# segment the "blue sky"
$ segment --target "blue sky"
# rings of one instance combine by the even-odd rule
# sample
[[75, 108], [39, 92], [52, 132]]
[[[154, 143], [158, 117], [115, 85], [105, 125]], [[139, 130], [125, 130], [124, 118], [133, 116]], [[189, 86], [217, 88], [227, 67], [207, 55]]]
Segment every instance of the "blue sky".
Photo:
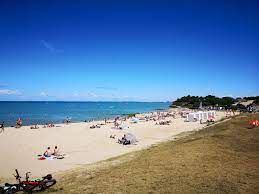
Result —
[[195, 95], [240, 96], [259, 95], [258, 79], [259, 33], [259, 1], [222, 0], [174, 1], [153, 0], [125, 1], [90, 1], [84, 0], [56, 1], [44, 0], [32, 1], [18, 0], [6, 1], [0, 0], [0, 64], [1, 68], [0, 87], [0, 100], [78, 100], [155, 101], [172, 100], [187, 94]]

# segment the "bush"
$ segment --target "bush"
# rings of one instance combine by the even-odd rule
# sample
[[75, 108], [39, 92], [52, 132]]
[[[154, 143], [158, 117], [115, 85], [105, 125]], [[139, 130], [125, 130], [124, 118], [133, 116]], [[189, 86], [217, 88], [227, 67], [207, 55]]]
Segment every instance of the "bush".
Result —
[[130, 117], [128, 118], [135, 117], [137, 113], [131, 113], [126, 116]]

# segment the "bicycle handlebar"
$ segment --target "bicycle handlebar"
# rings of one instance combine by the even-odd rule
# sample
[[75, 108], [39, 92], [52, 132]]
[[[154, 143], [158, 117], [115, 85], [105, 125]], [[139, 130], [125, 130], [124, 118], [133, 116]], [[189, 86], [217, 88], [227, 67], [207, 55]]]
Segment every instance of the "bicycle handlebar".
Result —
[[18, 177], [19, 175], [18, 170], [16, 169], [15, 170]]
[[15, 169], [16, 175], [14, 175], [17, 181], [18, 180], [20, 184], [20, 180], [21, 178], [17, 169]]
[[27, 182], [29, 178], [29, 174], [32, 172], [26, 172], [26, 178]]

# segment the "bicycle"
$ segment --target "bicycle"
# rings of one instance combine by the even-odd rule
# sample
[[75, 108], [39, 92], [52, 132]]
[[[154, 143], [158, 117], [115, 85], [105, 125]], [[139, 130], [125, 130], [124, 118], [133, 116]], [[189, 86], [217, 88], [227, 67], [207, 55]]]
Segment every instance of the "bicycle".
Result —
[[18, 183], [17, 184], [13, 184], [5, 183], [5, 185], [4, 187], [0, 187], [0, 194], [12, 194], [21, 191], [22, 191], [32, 194], [30, 193], [36, 192], [43, 191], [52, 186], [56, 184], [56, 180], [52, 178], [52, 175], [50, 174], [47, 175], [41, 178], [40, 178], [33, 180], [29, 179], [29, 176], [30, 172], [28, 172], [27, 171], [26, 176], [24, 181], [21, 180], [22, 177], [19, 174], [18, 170], [16, 168], [15, 173], [16, 171], [16, 175], [14, 175]]

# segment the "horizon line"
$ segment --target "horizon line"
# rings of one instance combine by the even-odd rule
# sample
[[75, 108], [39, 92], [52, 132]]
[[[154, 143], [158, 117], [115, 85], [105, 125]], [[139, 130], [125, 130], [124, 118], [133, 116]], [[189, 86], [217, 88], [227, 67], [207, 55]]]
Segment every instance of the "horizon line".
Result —
[[141, 102], [148, 103], [168, 103], [173, 101], [112, 101], [106, 100], [108, 101], [104, 100], [106, 101], [70, 101], [66, 100], [68, 101], [52, 100], [47, 100], [49, 101], [45, 100], [0, 100], [0, 102], [75, 102], [79, 103], [84, 102], [92, 102], [97, 103], [102, 102], [106, 103], [107, 102], [132, 102], [143, 103]]

